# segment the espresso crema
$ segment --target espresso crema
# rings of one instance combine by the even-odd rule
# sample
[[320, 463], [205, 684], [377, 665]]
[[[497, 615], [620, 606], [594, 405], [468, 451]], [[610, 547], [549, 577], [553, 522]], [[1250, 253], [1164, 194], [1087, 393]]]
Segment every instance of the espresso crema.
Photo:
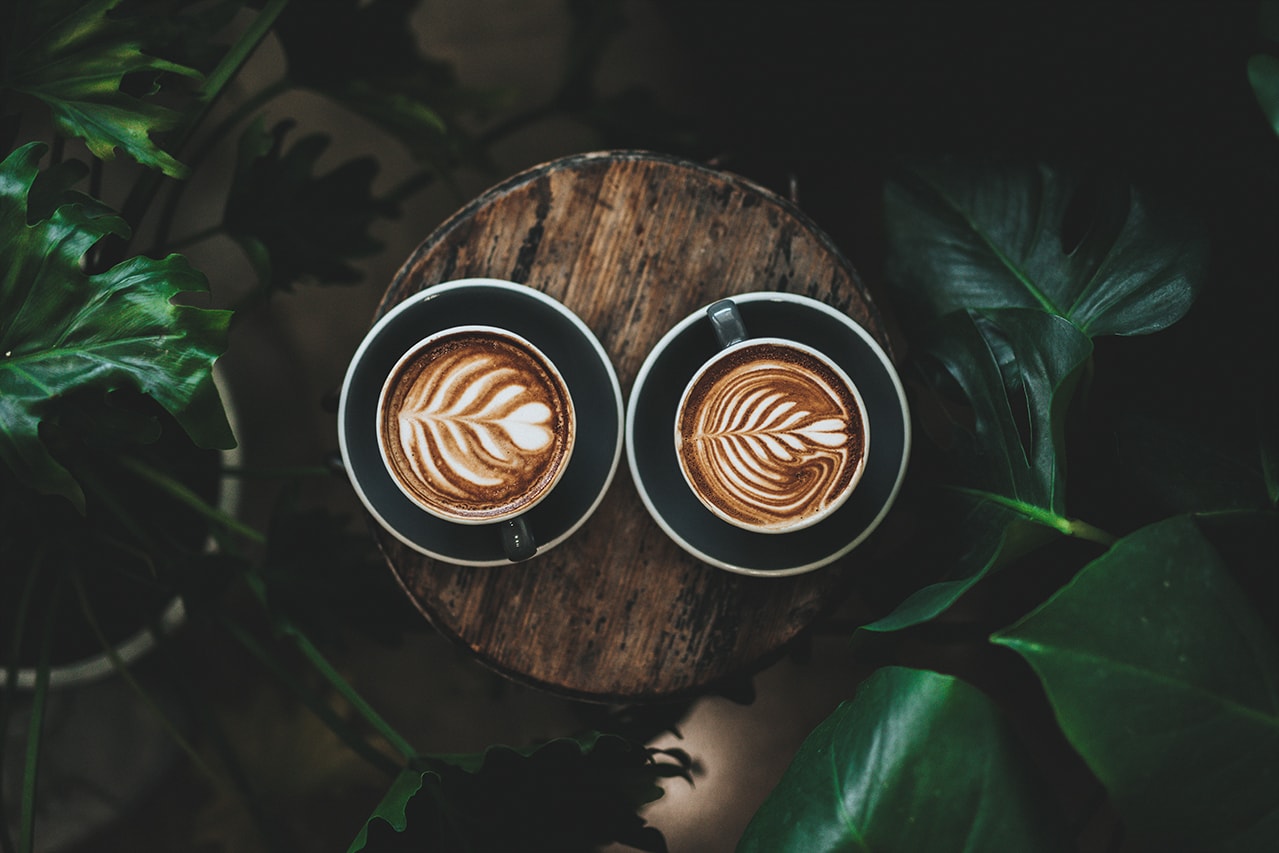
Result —
[[460, 521], [485, 521], [508, 517], [539, 501], [559, 479], [571, 453], [576, 426], [569, 392], [560, 376], [535, 349], [502, 331], [469, 329], [440, 336], [402, 362], [386, 384], [380, 409], [380, 438], [391, 473], [427, 510]]
[[767, 342], [740, 347], [711, 364], [688, 390], [677, 416], [676, 437], [679, 460], [688, 481], [703, 503], [732, 523], [758, 530], [782, 530], [801, 525], [842, 501], [858, 473], [865, 450], [864, 428], [857, 399], [845, 380], [822, 359], [801, 349]]

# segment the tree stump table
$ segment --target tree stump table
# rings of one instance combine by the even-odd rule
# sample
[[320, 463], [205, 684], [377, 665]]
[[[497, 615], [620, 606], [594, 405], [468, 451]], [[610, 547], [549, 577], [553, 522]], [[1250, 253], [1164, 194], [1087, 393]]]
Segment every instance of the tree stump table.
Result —
[[[377, 311], [378, 318], [407, 297], [440, 282], [474, 276], [504, 279], [541, 290], [575, 311], [598, 337], [612, 359], [626, 398], [645, 356], [671, 325], [721, 297], [756, 290], [785, 290], [822, 300], [858, 321], [889, 351], [883, 324], [853, 268], [819, 229], [785, 199], [742, 178], [692, 163], [643, 152], [605, 152], [568, 157], [524, 171], [485, 193], [444, 223], [415, 250], [388, 288]], [[697, 561], [669, 540], [643, 507], [624, 459], [601, 505], [581, 529], [565, 543], [527, 562], [491, 568], [460, 567], [423, 556], [373, 524], [378, 544], [404, 590], [433, 626], [501, 673], [533, 686], [584, 700], [623, 702], [684, 698], [751, 671], [770, 659], [840, 596], [860, 549], [817, 571], [789, 577], [761, 578], [735, 574]]]

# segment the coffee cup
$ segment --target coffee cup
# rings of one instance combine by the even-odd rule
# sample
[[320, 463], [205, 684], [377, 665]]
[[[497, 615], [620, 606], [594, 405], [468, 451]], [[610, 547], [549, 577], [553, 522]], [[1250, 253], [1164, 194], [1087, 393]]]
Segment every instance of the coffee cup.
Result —
[[457, 524], [489, 524], [501, 522], [509, 559], [521, 559], [534, 540], [522, 515], [542, 501], [560, 480], [571, 458], [577, 426], [570, 390], [554, 364], [529, 340], [495, 326], [472, 325], [449, 328], [429, 335], [403, 355], [388, 374], [379, 397], [377, 435], [380, 455], [398, 489], [427, 513]]
[[674, 429], [675, 452], [684, 481], [704, 507], [728, 524], [757, 533], [790, 533], [817, 524], [840, 508], [855, 490], [866, 468], [870, 443], [869, 420], [858, 386], [836, 362], [818, 350], [798, 341], [776, 337], [748, 337], [739, 309], [730, 298], [714, 303], [705, 310], [721, 349], [698, 368], [685, 387], [676, 409]]
[[[621, 388], [606, 350], [581, 318], [557, 300], [527, 285], [490, 278], [468, 278], [432, 285], [390, 307], [365, 335], [349, 364], [339, 400], [338, 435], [342, 461], [355, 492], [373, 520], [406, 547], [437, 560], [468, 567], [502, 566], [544, 553], [571, 538], [600, 505], [616, 470], [623, 448]], [[458, 483], [488, 489], [487, 500], [468, 497]], [[465, 352], [486, 354], [465, 368]]]

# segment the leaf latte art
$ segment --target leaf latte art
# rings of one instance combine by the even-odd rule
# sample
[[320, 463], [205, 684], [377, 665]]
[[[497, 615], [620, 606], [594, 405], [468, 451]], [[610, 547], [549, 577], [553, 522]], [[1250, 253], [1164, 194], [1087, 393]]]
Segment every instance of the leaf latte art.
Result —
[[846, 382], [821, 359], [802, 350], [768, 343], [745, 347], [712, 364], [688, 391], [676, 425], [680, 464], [699, 498], [711, 509], [729, 521], [759, 530], [782, 529], [800, 524], [842, 501], [859, 469], [865, 447], [863, 426], [858, 404]]
[[562, 381], [537, 354], [515, 339], [487, 332], [469, 330], [436, 341], [404, 365], [384, 401], [381, 427], [384, 446], [394, 474], [424, 506], [447, 516], [471, 520], [502, 516], [538, 500], [557, 480], [570, 452], [574, 427], [570, 399]]

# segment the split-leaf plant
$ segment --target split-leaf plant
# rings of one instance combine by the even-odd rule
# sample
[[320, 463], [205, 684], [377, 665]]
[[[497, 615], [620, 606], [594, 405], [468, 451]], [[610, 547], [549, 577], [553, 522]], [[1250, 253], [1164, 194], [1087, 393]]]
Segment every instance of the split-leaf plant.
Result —
[[[178, 250], [221, 234], [238, 244], [259, 280], [244, 309], [304, 283], [350, 283], [360, 278], [357, 262], [382, 249], [371, 227], [398, 214], [403, 199], [462, 166], [486, 166], [491, 142], [531, 121], [555, 113], [575, 115], [607, 131], [619, 113], [597, 95], [591, 79], [609, 37], [621, 24], [618, 3], [568, 4], [574, 25], [562, 84], [551, 99], [492, 126], [486, 116], [509, 95], [464, 87], [448, 64], [424, 55], [415, 41], [409, 0], [19, 0], [0, 5], [0, 667], [0, 732], [8, 732], [21, 668], [36, 673], [25, 708], [27, 737], [24, 754], [0, 756], [24, 767], [22, 787], [0, 793], [0, 851], [35, 850], [41, 741], [52, 663], [102, 650], [123, 670], [112, 644], [134, 629], [156, 625], [160, 605], [181, 595], [193, 622], [211, 628], [277, 678], [359, 755], [387, 773], [388, 794], [351, 849], [385, 850], [419, 842], [437, 829], [459, 849], [489, 848], [503, 829], [537, 827], [561, 850], [583, 850], [615, 840], [658, 851], [665, 843], [634, 811], [662, 793], [656, 781], [689, 772], [686, 755], [654, 752], [619, 735], [593, 733], [516, 750], [498, 747], [480, 756], [422, 755], [351, 688], [320, 648], [334, 628], [361, 622], [360, 595], [387, 572], [368, 567], [370, 538], [346, 532], [341, 520], [286, 500], [265, 534], [218, 508], [219, 451], [236, 443], [213, 374], [238, 313], [206, 307], [221, 271], [196, 269]], [[385, 192], [374, 189], [379, 158], [366, 155], [320, 171], [329, 138], [318, 131], [294, 137], [295, 120], [266, 120], [280, 95], [304, 89], [365, 120], [416, 160], [419, 170]], [[232, 745], [198, 701], [188, 716], [208, 723], [205, 752], [169, 726], [197, 768], [215, 774], [205, 756], [210, 748], [273, 847], [292, 849], [281, 825], [257, 798]], [[235, 161], [212, 221], [194, 227], [188, 188], [225, 148]], [[267, 38], [276, 39], [285, 60], [279, 77], [258, 86], [240, 72]], [[322, 696], [337, 695], [356, 715], [353, 724]], [[578, 797], [592, 804], [590, 821], [576, 818]], [[313, 675], [302, 678], [287, 661], [301, 657]], [[384, 611], [362, 621], [386, 632]]]
[[[964, 652], [936, 659], [962, 675], [896, 665], [879, 670], [811, 734], [739, 843], [742, 851], [1114, 849], [1260, 851], [1279, 843], [1279, 648], [1274, 634], [1277, 478], [1275, 425], [1251, 416], [1272, 404], [1274, 371], [1260, 370], [1271, 384], [1237, 388], [1234, 412], [1206, 390], [1230, 381], [1232, 369], [1201, 334], [1182, 339], [1141, 373], [1107, 384], [1107, 359], [1167, 336], [1206, 286], [1207, 253], [1197, 225], [1126, 186], [1076, 169], [939, 161], [906, 167], [886, 185], [884, 212], [889, 251], [886, 273], [915, 351], [911, 361], [916, 412], [928, 435], [917, 444], [913, 510], [935, 534], [929, 546], [895, 555], [901, 571], [914, 562], [928, 580], [857, 635], [867, 648], [944, 625], [942, 636], [973, 635]], [[1037, 717], [1054, 727], [1092, 775], [1097, 793], [1080, 803], [1064, 793], [1035, 738]], [[1099, 821], [1105, 829], [1091, 848], [1076, 836]], [[1014, 689], [1008, 682], [1036, 677], [1042, 688]], [[1075, 472], [1104, 481], [1100, 488], [1076, 481]]]

